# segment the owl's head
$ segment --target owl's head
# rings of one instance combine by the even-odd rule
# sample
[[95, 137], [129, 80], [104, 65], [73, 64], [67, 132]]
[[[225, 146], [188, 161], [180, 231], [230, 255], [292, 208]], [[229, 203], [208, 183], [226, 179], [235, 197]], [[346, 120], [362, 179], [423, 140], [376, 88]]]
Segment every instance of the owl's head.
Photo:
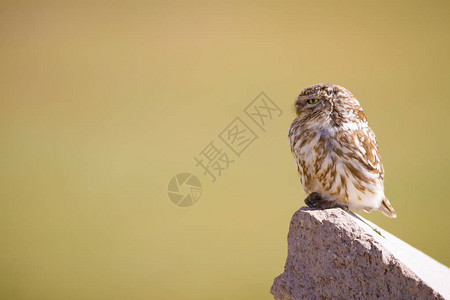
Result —
[[299, 121], [314, 127], [322, 127], [326, 128], [343, 126], [344, 124], [360, 122], [367, 122], [365, 115], [357, 99], [346, 89], [340, 86], [331, 84], [317, 84], [303, 89], [295, 103], [295, 108]]

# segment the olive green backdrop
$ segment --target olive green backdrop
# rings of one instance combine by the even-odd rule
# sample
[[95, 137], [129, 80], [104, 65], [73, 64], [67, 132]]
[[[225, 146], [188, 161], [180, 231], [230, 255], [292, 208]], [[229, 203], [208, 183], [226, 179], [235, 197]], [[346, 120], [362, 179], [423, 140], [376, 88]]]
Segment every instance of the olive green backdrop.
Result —
[[[287, 131], [294, 116], [293, 103], [302, 88], [322, 81], [344, 86], [358, 97], [377, 136], [386, 171], [385, 190], [399, 217], [392, 221], [379, 213], [361, 214], [444, 264], [449, 265], [449, 151], [450, 25], [448, 1], [363, 2], [359, 1], [252, 1], [97, 1], [2, 1], [0, 5], [0, 160], [1, 164], [0, 213], [0, 299], [271, 299], [269, 291], [274, 277], [282, 272], [287, 252], [286, 237], [291, 216], [303, 203], [304, 195], [287, 141]], [[212, 141], [229, 152], [217, 136], [238, 115], [259, 137], [239, 157], [230, 155], [235, 161], [213, 184], [195, 164], [194, 157]], [[167, 185], [172, 177], [181, 172], [194, 173], [204, 186], [200, 200], [192, 207], [181, 209], [168, 200]], [[262, 90], [283, 110], [282, 116], [271, 119], [263, 133], [242, 111]]]

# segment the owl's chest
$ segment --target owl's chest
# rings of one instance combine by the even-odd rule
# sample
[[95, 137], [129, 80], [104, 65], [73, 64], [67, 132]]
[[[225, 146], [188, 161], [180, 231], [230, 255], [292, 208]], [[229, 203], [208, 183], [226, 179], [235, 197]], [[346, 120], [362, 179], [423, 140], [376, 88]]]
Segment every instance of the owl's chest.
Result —
[[307, 135], [302, 136], [294, 147], [295, 152], [296, 152], [299, 159], [304, 162], [304, 164], [310, 168], [312, 168], [319, 163], [322, 163], [326, 158], [334, 155], [334, 151], [336, 147], [336, 142], [333, 138], [328, 132], [320, 131], [315, 131]]
[[293, 148], [293, 152], [296, 159], [302, 183], [307, 192], [316, 190], [316, 186], [322, 184], [320, 182], [329, 181], [329, 176], [333, 175], [333, 169], [335, 168], [338, 157], [335, 151], [336, 147], [337, 147], [336, 142], [328, 132], [318, 131], [314, 131], [299, 138], [299, 139]]

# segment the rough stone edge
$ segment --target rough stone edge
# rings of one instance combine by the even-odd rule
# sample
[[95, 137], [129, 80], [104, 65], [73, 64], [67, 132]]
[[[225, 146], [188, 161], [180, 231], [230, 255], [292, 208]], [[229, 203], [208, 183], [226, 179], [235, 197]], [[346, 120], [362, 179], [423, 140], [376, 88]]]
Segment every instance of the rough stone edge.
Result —
[[[418, 282], [424, 288], [428, 289], [435, 299], [446, 299], [443, 295], [438, 292], [429, 284], [421, 278], [409, 267], [400, 260], [389, 250], [375, 239], [373, 235], [365, 230], [356, 220], [341, 209], [328, 209], [327, 212], [323, 211], [322, 218], [320, 219], [308, 212], [315, 211], [319, 212], [322, 210], [305, 207], [302, 207], [294, 213], [291, 219], [289, 227], [289, 232], [287, 238], [288, 244], [286, 262], [289, 257], [289, 235], [294, 224], [298, 222], [302, 213], [308, 213], [309, 218], [314, 219], [321, 224], [327, 223], [330, 225], [342, 230], [351, 237], [359, 240], [363, 243], [370, 243], [381, 250], [382, 258], [383, 261], [396, 267], [400, 268], [405, 277]], [[281, 290], [275, 291], [274, 287], [287, 282], [287, 278], [286, 263], [285, 264], [283, 273], [276, 277], [270, 290], [270, 292], [274, 297], [281, 296], [281, 298], [277, 298], [277, 300], [297, 300], [290, 295], [281, 293]], [[349, 231], [348, 227], [342, 222], [339, 221], [344, 218], [354, 224], [355, 231]], [[332, 213], [331, 215], [334, 219], [328, 219], [326, 215], [328, 213]], [[331, 220], [337, 221], [339, 222], [333, 222]]]

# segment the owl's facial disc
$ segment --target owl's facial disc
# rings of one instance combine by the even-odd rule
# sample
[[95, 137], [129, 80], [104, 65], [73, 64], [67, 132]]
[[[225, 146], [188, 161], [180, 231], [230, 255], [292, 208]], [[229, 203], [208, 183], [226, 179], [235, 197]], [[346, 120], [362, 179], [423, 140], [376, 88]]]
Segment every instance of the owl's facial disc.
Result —
[[[303, 89], [295, 102], [298, 121], [310, 128], [314, 128], [320, 130], [329, 126], [340, 127], [346, 121], [366, 123], [367, 121], [358, 101], [349, 91], [342, 87], [330, 84], [317, 84]], [[352, 110], [347, 108], [352, 106]]]

